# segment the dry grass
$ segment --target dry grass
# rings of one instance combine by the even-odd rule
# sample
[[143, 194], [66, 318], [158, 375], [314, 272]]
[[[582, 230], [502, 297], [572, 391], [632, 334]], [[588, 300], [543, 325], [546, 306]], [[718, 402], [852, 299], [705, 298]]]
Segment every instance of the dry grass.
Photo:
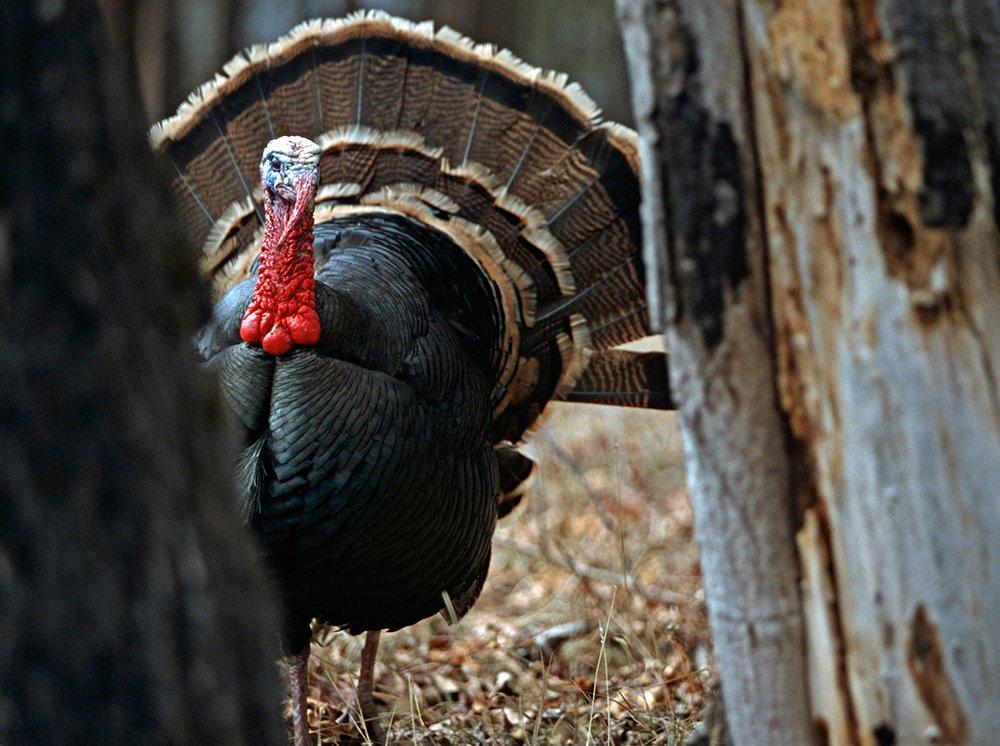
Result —
[[[472, 611], [456, 626], [435, 618], [382, 638], [375, 693], [383, 705], [391, 743], [596, 743], [671, 744], [681, 742], [701, 717], [708, 681], [707, 626], [683, 475], [679, 440], [671, 413], [556, 404], [528, 450], [541, 463], [540, 475], [527, 502], [497, 528], [491, 571], [484, 593]], [[310, 720], [324, 743], [361, 740], [353, 691], [363, 639], [326, 629], [318, 634], [312, 650]]]

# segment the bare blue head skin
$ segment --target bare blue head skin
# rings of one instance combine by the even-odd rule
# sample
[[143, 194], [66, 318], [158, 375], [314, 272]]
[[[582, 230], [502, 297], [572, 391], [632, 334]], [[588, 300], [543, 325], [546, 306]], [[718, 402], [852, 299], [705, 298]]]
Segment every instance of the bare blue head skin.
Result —
[[300, 187], [307, 183], [317, 186], [319, 179], [318, 167], [320, 152], [319, 146], [310, 140], [297, 136], [286, 136], [270, 141], [264, 149], [260, 166], [261, 183], [266, 196], [275, 195], [286, 201], [294, 204]]

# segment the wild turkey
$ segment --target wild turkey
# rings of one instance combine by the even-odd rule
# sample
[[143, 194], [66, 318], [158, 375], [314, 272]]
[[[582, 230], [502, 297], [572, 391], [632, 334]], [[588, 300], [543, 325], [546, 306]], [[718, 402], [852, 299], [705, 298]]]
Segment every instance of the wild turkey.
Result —
[[552, 399], [669, 408], [664, 355], [612, 349], [649, 333], [643, 293], [634, 133], [601, 120], [593, 102], [562, 75], [542, 72], [491, 46], [474, 44], [450, 30], [364, 12], [346, 19], [307, 22], [273, 45], [248, 48], [151, 133], [153, 145], [177, 171], [173, 186], [219, 302], [197, 342], [241, 428], [245, 449], [240, 464], [244, 509], [284, 590], [296, 741], [306, 740], [304, 684], [312, 618], [357, 632], [368, 631], [358, 695], [369, 729], [376, 729], [370, 682], [379, 631], [407, 626], [450, 606], [460, 616], [470, 608], [485, 582], [495, 521], [515, 504], [533, 464], [514, 447]]

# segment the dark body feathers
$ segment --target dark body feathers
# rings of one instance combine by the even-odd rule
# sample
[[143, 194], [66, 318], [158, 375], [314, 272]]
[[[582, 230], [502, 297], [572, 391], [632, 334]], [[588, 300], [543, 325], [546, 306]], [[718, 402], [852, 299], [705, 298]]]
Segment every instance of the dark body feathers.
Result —
[[[357, 631], [405, 626], [444, 608], [446, 594], [459, 615], [472, 605], [486, 576], [494, 521], [520, 501], [534, 468], [515, 446], [553, 398], [658, 407], [670, 406], [663, 355], [635, 356], [611, 348], [649, 333], [640, 256], [638, 164], [632, 132], [600, 120], [596, 107], [577, 87], [488, 46], [477, 46], [453, 33], [372, 13], [303, 25], [276, 44], [247, 50], [151, 135], [156, 149], [172, 162], [189, 233], [202, 247], [204, 268], [221, 298], [197, 342], [243, 430], [246, 449], [239, 465], [247, 513], [284, 588], [293, 646], [302, 642], [312, 616]], [[311, 137], [321, 146], [314, 240], [320, 343], [274, 358], [240, 341], [239, 323], [252, 293], [260, 241], [260, 191], [253, 181], [263, 144], [286, 133]]]
[[[254, 463], [244, 489], [254, 506], [249, 512], [283, 588], [293, 627], [304, 634], [314, 615], [355, 631], [406, 626], [443, 608], [442, 590], [453, 599], [475, 598], [486, 574], [500, 483], [491, 435], [490, 398], [492, 375], [482, 351], [453, 326], [454, 301], [437, 306], [420, 279], [431, 267], [412, 266], [408, 258], [423, 252], [453, 256], [448, 263], [467, 261], [447, 240], [406, 218], [372, 216], [337, 220], [317, 227], [317, 307], [325, 330], [319, 344], [276, 359], [240, 341], [237, 323], [252, 293], [253, 277], [232, 288], [216, 306], [217, 315], [198, 341], [210, 367], [218, 370], [225, 399], [240, 421]], [[460, 298], [467, 310], [488, 308], [492, 296], [472, 284]]]

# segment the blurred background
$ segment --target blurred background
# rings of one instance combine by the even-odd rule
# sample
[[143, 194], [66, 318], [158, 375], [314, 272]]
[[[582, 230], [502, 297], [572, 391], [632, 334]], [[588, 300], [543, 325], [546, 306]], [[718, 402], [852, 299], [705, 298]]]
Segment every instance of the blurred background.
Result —
[[433, 20], [437, 26], [447, 25], [478, 42], [489, 42], [508, 49], [534, 65], [567, 73], [582, 85], [603, 109], [607, 118], [632, 126], [628, 86], [620, 37], [611, 0], [383, 0], [367, 2], [348, 0], [141, 0], [139, 13], [136, 58], [148, 120], [153, 121], [171, 114], [191, 90], [208, 79], [241, 47], [260, 42], [272, 42], [302, 20], [320, 17], [337, 17], [360, 9], [378, 9], [415, 21]]

